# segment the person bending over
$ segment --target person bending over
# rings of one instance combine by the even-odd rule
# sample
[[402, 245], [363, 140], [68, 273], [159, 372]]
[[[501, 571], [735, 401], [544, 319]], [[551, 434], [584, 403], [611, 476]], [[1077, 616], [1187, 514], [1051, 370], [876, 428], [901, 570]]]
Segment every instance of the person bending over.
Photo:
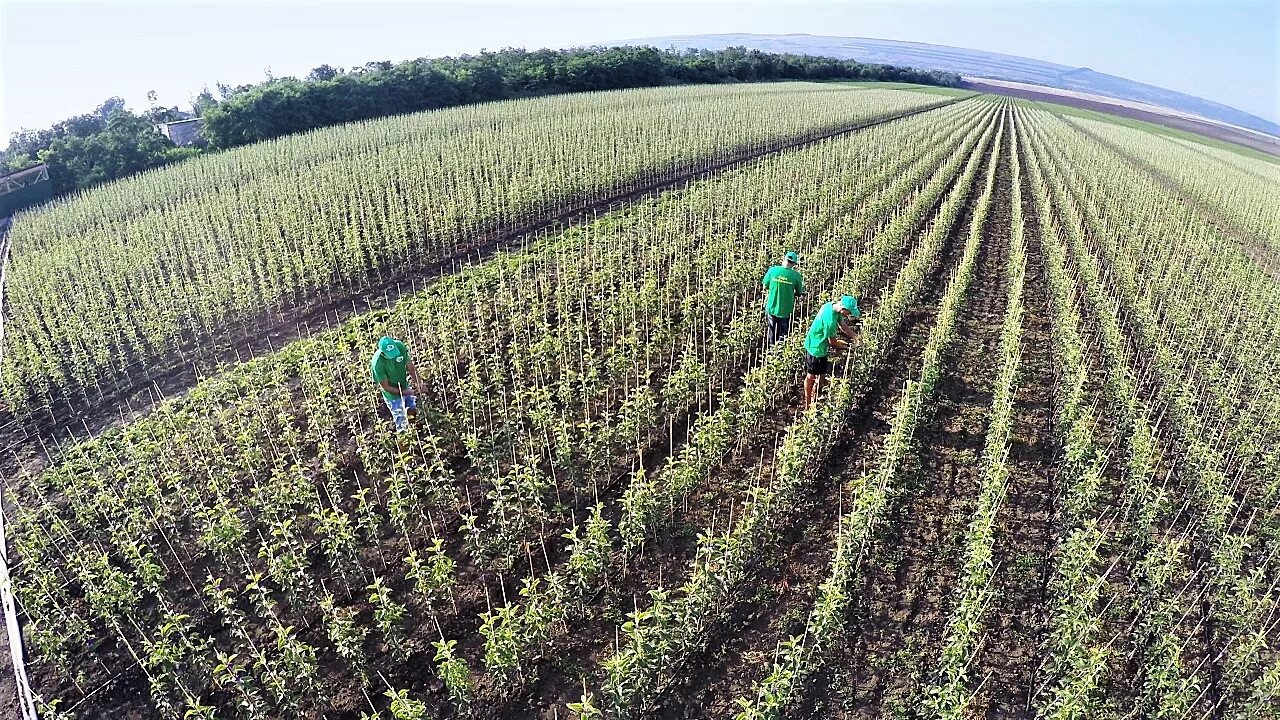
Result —
[[831, 364], [829, 355], [832, 349], [839, 350], [848, 349], [850, 340], [856, 339], [856, 330], [852, 323], [862, 316], [856, 300], [853, 296], [845, 295], [839, 299], [827, 302], [822, 306], [809, 329], [804, 343], [806, 354], [806, 375], [804, 387], [804, 410], [808, 409], [814, 402], [822, 386], [822, 379], [830, 373]]

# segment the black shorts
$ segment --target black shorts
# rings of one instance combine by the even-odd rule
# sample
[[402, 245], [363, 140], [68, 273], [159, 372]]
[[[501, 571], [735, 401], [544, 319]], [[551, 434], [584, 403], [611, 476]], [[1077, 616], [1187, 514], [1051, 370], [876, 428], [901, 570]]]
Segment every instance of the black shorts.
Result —
[[820, 376], [829, 374], [831, 369], [830, 357], [814, 357], [806, 351], [805, 358], [805, 367], [807, 374]]

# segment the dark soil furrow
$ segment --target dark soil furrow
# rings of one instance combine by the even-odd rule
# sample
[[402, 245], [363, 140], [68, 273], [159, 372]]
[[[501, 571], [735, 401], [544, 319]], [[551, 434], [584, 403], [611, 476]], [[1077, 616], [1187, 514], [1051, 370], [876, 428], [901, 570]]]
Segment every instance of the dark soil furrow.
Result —
[[1048, 470], [1053, 451], [1052, 433], [1054, 368], [1051, 348], [1051, 329], [1043, 260], [1037, 240], [1039, 233], [1027, 172], [1022, 172], [1022, 194], [1027, 255], [1022, 352], [1008, 464], [1010, 473], [1007, 494], [997, 517], [997, 532], [993, 555], [993, 604], [987, 615], [987, 635], [971, 666], [973, 685], [983, 687], [974, 704], [991, 720], [1028, 717], [1031, 689], [1039, 659], [1046, 619], [1043, 610], [1050, 555], [1053, 544], [1054, 487]]
[[[1079, 319], [1078, 332], [1082, 342], [1085, 371], [1084, 394], [1093, 419], [1092, 442], [1101, 459], [1100, 469], [1102, 480], [1095, 509], [1089, 511], [1102, 534], [1103, 540], [1095, 566], [1101, 588], [1099, 605], [1095, 608], [1102, 630], [1089, 641], [1107, 652], [1107, 667], [1098, 681], [1111, 708], [1118, 709], [1133, 705], [1133, 680], [1135, 669], [1117, 649], [1131, 644], [1130, 623], [1126, 611], [1131, 606], [1132, 592], [1128, 581], [1133, 558], [1117, 540], [1123, 537], [1126, 529], [1120, 511], [1126, 496], [1125, 454], [1126, 440], [1109, 395], [1099, 316], [1094, 311], [1083, 287], [1077, 284], [1073, 305]], [[1060, 231], [1057, 241], [1063, 244], [1066, 255], [1067, 271], [1079, 283], [1083, 282], [1076, 273], [1065, 209], [1050, 201], [1050, 208], [1035, 208], [1037, 218], [1055, 220]], [[1034, 668], [1029, 690], [1030, 703], [1055, 680], [1044, 673], [1048, 659], [1041, 653]], [[1048, 591], [1048, 578], [1053, 571], [1051, 559], [1046, 565], [1042, 611], [1046, 625], [1056, 610]], [[1051, 517], [1053, 554], [1057, 544], [1074, 528], [1062, 527], [1063, 517]], [[1052, 454], [1046, 457], [1052, 475], [1056, 474], [1062, 451], [1060, 440], [1054, 437]], [[1068, 490], [1055, 480], [1050, 480], [1057, 494], [1056, 504]], [[1038, 227], [1033, 245], [1043, 254]], [[1025, 162], [1038, 162], [1034, 156], [1027, 156]]]

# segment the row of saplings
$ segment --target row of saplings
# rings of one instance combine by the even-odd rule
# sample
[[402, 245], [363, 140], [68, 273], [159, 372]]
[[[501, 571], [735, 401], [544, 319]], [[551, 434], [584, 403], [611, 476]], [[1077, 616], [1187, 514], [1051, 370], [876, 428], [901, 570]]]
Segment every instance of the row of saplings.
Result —
[[[823, 378], [831, 372], [830, 353], [834, 350], [846, 350], [856, 337], [856, 325], [862, 316], [856, 298], [848, 294], [823, 304], [810, 325], [804, 344], [806, 376], [804, 382], [803, 408], [808, 409], [814, 402], [822, 387]], [[418, 414], [415, 387], [422, 385], [418, 372], [404, 341], [385, 335], [378, 342], [370, 362], [372, 380], [379, 387], [398, 433], [407, 430], [410, 423]], [[803, 277], [798, 269], [800, 258], [795, 251], [786, 253], [781, 263], [770, 268], [762, 278], [766, 324], [765, 345], [770, 347], [785, 338], [790, 329], [796, 298], [804, 294]]]

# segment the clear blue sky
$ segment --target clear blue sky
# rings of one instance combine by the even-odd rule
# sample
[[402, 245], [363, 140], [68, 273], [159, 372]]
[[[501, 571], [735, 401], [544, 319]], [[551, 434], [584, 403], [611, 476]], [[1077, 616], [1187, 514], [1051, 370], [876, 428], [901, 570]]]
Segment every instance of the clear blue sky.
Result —
[[1097, 70], [1207, 98], [1280, 122], [1280, 1], [1187, 2], [1129, 0], [1057, 2], [903, 2], [847, 0], [843, 2], [719, 2], [708, 0], [639, 2], [525, 1], [450, 3], [373, 0], [292, 0], [197, 2], [189, 0], [116, 1], [0, 0], [0, 146], [19, 127], [44, 127], [73, 114], [85, 113], [112, 95], [123, 96], [135, 110], [145, 108], [147, 91], [157, 90], [161, 104], [184, 106], [203, 85], [248, 83], [262, 79], [268, 66], [275, 76], [302, 75], [321, 63], [347, 67], [375, 60], [401, 60], [512, 47], [562, 47], [649, 36], [735, 32], [820, 34], [920, 41], [1006, 53]]

